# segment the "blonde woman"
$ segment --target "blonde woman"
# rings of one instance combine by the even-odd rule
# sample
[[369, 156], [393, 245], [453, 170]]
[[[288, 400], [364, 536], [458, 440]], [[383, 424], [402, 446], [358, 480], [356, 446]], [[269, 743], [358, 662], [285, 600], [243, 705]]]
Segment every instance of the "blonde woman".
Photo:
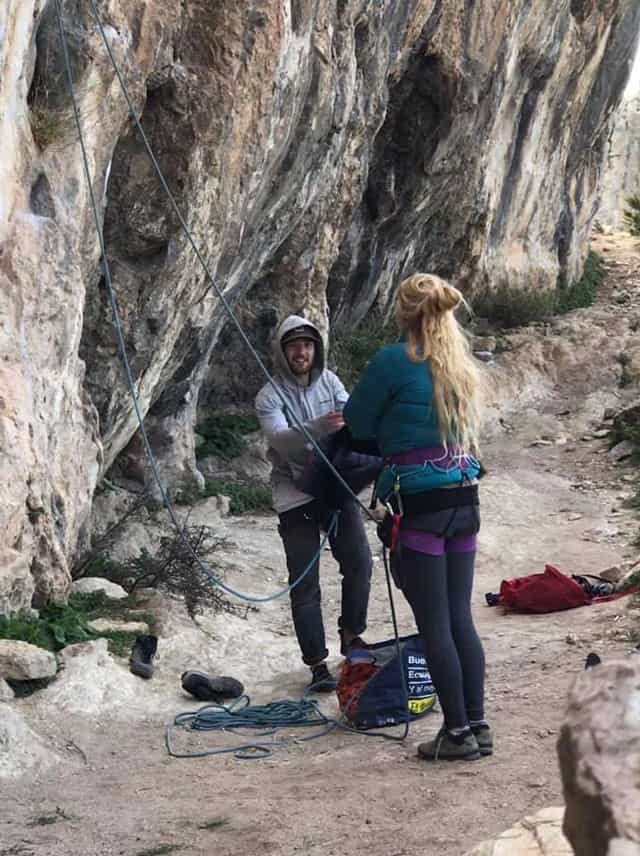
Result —
[[467, 342], [453, 312], [464, 300], [459, 291], [437, 276], [417, 273], [401, 283], [396, 300], [396, 317], [404, 341], [382, 348], [370, 362], [344, 409], [345, 422], [356, 439], [376, 437], [386, 462], [377, 485], [378, 497], [402, 515], [397, 546], [392, 557], [393, 577], [412, 607], [445, 721], [436, 738], [417, 747], [419, 755], [426, 760], [451, 759], [473, 760], [493, 752], [492, 732], [484, 717], [484, 652], [471, 615], [471, 598], [479, 517], [477, 480], [481, 470], [476, 454], [479, 423], [479, 379]]

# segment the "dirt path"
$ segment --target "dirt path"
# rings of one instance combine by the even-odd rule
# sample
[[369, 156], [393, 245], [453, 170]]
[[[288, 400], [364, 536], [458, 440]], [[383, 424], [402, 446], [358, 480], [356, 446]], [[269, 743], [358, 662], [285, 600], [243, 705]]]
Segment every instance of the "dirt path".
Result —
[[[429, 765], [416, 761], [414, 745], [438, 729], [439, 713], [415, 723], [405, 746], [339, 732], [313, 743], [290, 746], [264, 761], [240, 762], [228, 756], [184, 761], [168, 758], [163, 741], [163, 723], [191, 705], [176, 692], [167, 695], [150, 716], [127, 721], [127, 709], [90, 719], [61, 710], [44, 717], [29, 699], [17, 703], [67, 763], [0, 785], [0, 856], [107, 856], [157, 856], [167, 853], [227, 856], [265, 854], [324, 856], [460, 856], [474, 844], [498, 833], [529, 812], [563, 802], [555, 749], [568, 686], [593, 647], [606, 657], [629, 650], [626, 601], [539, 617], [509, 616], [484, 604], [484, 592], [496, 591], [502, 578], [541, 570], [548, 561], [565, 571], [595, 573], [633, 553], [627, 547], [639, 524], [619, 503], [633, 486], [621, 477], [633, 471], [608, 459], [606, 441], [589, 435], [606, 406], [616, 400], [613, 389], [586, 389], [577, 381], [549, 390], [493, 432], [484, 452], [490, 475], [483, 484], [483, 526], [473, 607], [489, 662], [487, 710], [498, 734], [496, 756], [473, 764]], [[226, 628], [217, 635], [215, 658], [221, 669], [242, 678], [255, 700], [299, 695], [306, 677], [290, 633], [286, 602], [263, 608], [246, 622], [217, 619]], [[261, 518], [233, 524], [233, 537], [248, 560], [237, 582], [248, 590], [272, 590], [282, 577], [281, 549], [272, 519]], [[381, 563], [377, 561], [368, 637], [382, 639], [392, 634]], [[325, 559], [324, 596], [327, 629], [336, 622], [338, 589], [334, 565]], [[614, 268], [597, 312], [608, 306], [619, 279]], [[413, 631], [407, 607], [397, 598], [403, 631]], [[168, 684], [178, 679], [161, 660], [157, 675]], [[624, 275], [631, 269], [637, 283], [640, 259], [631, 254]], [[547, 434], [552, 445], [530, 445]], [[638, 309], [638, 290], [631, 301]]]

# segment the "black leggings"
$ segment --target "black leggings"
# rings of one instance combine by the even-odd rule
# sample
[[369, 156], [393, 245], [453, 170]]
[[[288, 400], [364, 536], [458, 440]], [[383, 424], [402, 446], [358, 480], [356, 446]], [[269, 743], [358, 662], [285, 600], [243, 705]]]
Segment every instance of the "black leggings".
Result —
[[464, 728], [471, 721], [483, 720], [484, 714], [484, 680], [485, 664], [484, 651], [471, 616], [471, 601], [475, 556], [474, 552], [451, 552], [438, 556], [418, 552], [403, 546], [395, 560], [398, 564], [398, 575], [402, 590], [412, 609], [423, 642], [426, 659], [444, 716], [445, 724], [448, 728]]

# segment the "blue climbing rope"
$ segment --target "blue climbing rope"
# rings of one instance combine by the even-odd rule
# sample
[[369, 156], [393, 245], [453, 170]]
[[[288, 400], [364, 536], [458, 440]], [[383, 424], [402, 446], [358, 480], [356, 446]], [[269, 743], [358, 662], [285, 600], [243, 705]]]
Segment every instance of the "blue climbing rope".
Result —
[[[195, 254], [210, 285], [215, 292], [230, 320], [261, 371], [267, 383], [271, 386], [292, 422], [314, 449], [341, 485], [371, 519], [376, 521], [370, 510], [358, 497], [335, 467], [304, 423], [289, 406], [283, 393], [248, 337], [222, 290], [218, 285], [202, 253], [195, 240], [160, 167], [135, 109], [133, 102], [106, 34], [95, 1], [89, 0], [90, 5], [101, 37], [133, 120], [154, 170], [183, 232]], [[110, 295], [114, 316], [114, 324], [118, 332], [122, 358], [128, 363], [119, 313], [112, 286], [111, 277], [106, 275], [108, 264], [102, 239], [101, 241], [106, 281]], [[139, 419], [140, 426], [148, 456], [153, 457], [151, 449]], [[135, 389], [129, 368], [127, 378], [130, 382], [130, 391], [135, 397]], [[152, 465], [153, 474], [165, 500], [165, 493]], [[58, 10], [58, 15], [62, 38], [66, 38], [63, 32], [61, 16]], [[80, 134], [79, 114], [76, 121]], [[73, 80], [69, 77], [69, 85], [73, 88]], [[91, 179], [88, 172], [87, 179]]]
[[[248, 696], [243, 694], [230, 705], [214, 704], [207, 705], [196, 711], [180, 713], [175, 717], [173, 725], [168, 726], [165, 733], [168, 752], [174, 758], [191, 758], [232, 753], [239, 760], [255, 760], [272, 756], [274, 748], [288, 742], [277, 738], [277, 732], [281, 729], [322, 728], [316, 733], [295, 738], [296, 741], [307, 741], [326, 735], [338, 726], [338, 722], [322, 713], [316, 700], [306, 697], [299, 701], [279, 700], [263, 705], [252, 705]], [[257, 731], [256, 739], [231, 747], [209, 749], [192, 752], [179, 752], [174, 748], [172, 736], [176, 726], [196, 731], [222, 731], [226, 733], [249, 729]]]
[[[258, 760], [272, 756], [274, 749], [283, 747], [291, 742], [305, 742], [325, 736], [336, 729], [365, 737], [385, 739], [394, 742], [402, 742], [407, 738], [409, 727], [409, 717], [403, 724], [403, 732], [399, 734], [386, 733], [376, 730], [364, 730], [356, 728], [343, 717], [339, 718], [328, 716], [322, 712], [317, 701], [309, 697], [309, 690], [301, 700], [278, 700], [262, 705], [252, 705], [248, 695], [243, 695], [228, 705], [218, 704], [208, 704], [195, 711], [188, 711], [177, 714], [172, 723], [165, 728], [165, 740], [168, 754], [172, 757], [185, 759], [227, 754], [233, 754], [238, 760]], [[174, 744], [174, 733], [178, 728], [193, 732], [223, 732], [227, 734], [251, 729], [255, 732], [248, 741], [237, 745], [190, 751], [177, 751]], [[278, 736], [279, 730], [321, 728], [311, 734], [284, 738]]]
[[315, 566], [318, 561], [320, 556], [332, 534], [337, 531], [340, 511], [334, 511], [324, 536], [317, 551], [300, 576], [292, 583], [274, 594], [262, 596], [249, 595], [238, 591], [227, 584], [219, 578], [211, 576], [212, 580], [224, 591], [245, 601], [253, 603], [264, 603], [272, 601], [291, 593], [302, 582]]
[[[172, 523], [182, 542], [197, 564], [201, 572], [215, 584], [228, 593], [250, 603], [267, 602], [284, 596], [301, 583], [319, 558], [329, 535], [337, 529], [339, 515], [334, 514], [325, 537], [316, 554], [300, 577], [289, 586], [273, 595], [263, 597], [245, 594], [229, 586], [208, 567], [199, 556], [186, 536], [162, 481], [147, 433], [126, 349], [125, 339], [107, 255], [97, 202], [95, 196], [73, 79], [68, 47], [59, 0], [55, 0], [55, 4], [67, 78], [82, 155], [83, 166], [101, 252], [106, 285], [113, 316], [121, 360], [123, 364], [128, 388], [146, 453], [153, 475]], [[112, 54], [94, 3], [91, 2], [104, 41], [122, 86], [126, 89]], [[180, 213], [180, 220], [189, 235], [191, 243], [212, 282], [212, 277]], [[148, 149], [161, 178], [163, 186], [168, 193], [178, 215], [179, 211], [150, 148]], [[259, 356], [242, 330], [245, 339], [266, 373], [270, 377]], [[227, 310], [239, 328], [239, 323], [225, 299], [220, 295]], [[137, 119], [129, 94], [125, 92], [132, 115]], [[147, 142], [143, 129], [139, 126], [147, 147]]]

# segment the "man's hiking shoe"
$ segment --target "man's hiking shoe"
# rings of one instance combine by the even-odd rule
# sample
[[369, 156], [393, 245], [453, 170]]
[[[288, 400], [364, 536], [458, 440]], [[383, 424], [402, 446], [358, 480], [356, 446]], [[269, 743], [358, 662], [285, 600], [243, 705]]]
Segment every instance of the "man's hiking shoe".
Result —
[[199, 700], [218, 702], [228, 699], [233, 699], [242, 695], [244, 691], [244, 685], [235, 678], [225, 676], [213, 677], [203, 672], [189, 669], [182, 674], [181, 681], [183, 689]]
[[327, 693], [335, 691], [337, 687], [337, 682], [324, 662], [311, 668], [312, 675], [312, 679], [307, 689], [312, 692], [323, 693]]
[[340, 652], [342, 656], [347, 656], [349, 652], [353, 649], [367, 649], [368, 647], [367, 643], [359, 636], [357, 636], [351, 640], [347, 645], [341, 633], [341, 641]]
[[585, 667], [585, 671], [602, 663], [601, 659], [595, 652], [591, 652], [586, 656]]
[[459, 736], [452, 735], [443, 726], [433, 740], [418, 745], [418, 755], [423, 759], [432, 761], [445, 760], [477, 760], [482, 756], [475, 736], [470, 730], [464, 734]]
[[152, 635], [143, 635], [137, 637], [133, 646], [130, 658], [130, 671], [134, 674], [146, 679], [152, 678], [154, 669], [153, 660], [156, 655], [157, 649], [157, 637]]
[[471, 726], [472, 732], [476, 739], [481, 756], [493, 755], [493, 735], [490, 726], [484, 724], [479, 726]]

